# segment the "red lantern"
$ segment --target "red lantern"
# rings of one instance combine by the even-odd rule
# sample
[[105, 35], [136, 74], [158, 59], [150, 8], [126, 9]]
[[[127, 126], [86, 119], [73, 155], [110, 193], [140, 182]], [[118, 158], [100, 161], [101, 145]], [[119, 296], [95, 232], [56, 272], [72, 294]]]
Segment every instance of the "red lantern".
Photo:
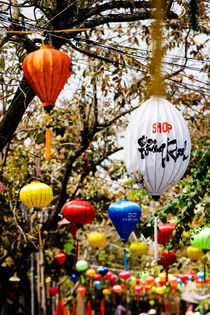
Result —
[[130, 278], [130, 272], [128, 271], [122, 271], [119, 273], [119, 277], [124, 280], [126, 281], [127, 280]]
[[112, 274], [110, 278], [110, 279], [114, 285], [116, 282], [118, 277], [116, 276], [118, 275]]
[[49, 291], [50, 295], [54, 296], [58, 294], [59, 293], [59, 289], [56, 287], [50, 287]]
[[175, 253], [174, 253], [171, 251], [167, 252], [163, 251], [161, 252], [159, 252], [159, 259], [158, 263], [166, 268], [168, 268], [168, 267], [176, 262], [176, 257]]
[[77, 288], [77, 292], [80, 296], [84, 296], [86, 292], [86, 288], [84, 286], [80, 286]]
[[61, 265], [65, 262], [66, 258], [66, 254], [65, 254], [61, 252], [62, 253], [58, 253], [55, 257], [57, 260], [59, 264], [60, 265]]
[[55, 106], [55, 102], [57, 98], [64, 86], [72, 72], [72, 65], [71, 60], [68, 55], [60, 51], [55, 49], [52, 45], [42, 45], [40, 49], [30, 53], [26, 56], [23, 62], [23, 69], [24, 75], [31, 86], [35, 92], [42, 102], [42, 106], [48, 111], [49, 111]]
[[141, 285], [136, 286], [134, 288], [135, 292], [139, 295], [142, 291], [143, 290], [143, 286]]
[[180, 278], [185, 285], [186, 285], [188, 281], [189, 275], [190, 274], [184, 273], [182, 274], [181, 274], [177, 277], [179, 277], [179, 280]]
[[114, 285], [112, 289], [115, 293], [120, 293], [122, 291], [122, 287], [119, 285]]
[[66, 219], [72, 223], [76, 224], [76, 228], [77, 227], [81, 225], [91, 223], [95, 217], [95, 211], [92, 205], [88, 203], [88, 202], [81, 199], [75, 199], [75, 200], [68, 202], [63, 206], [63, 215]]
[[[164, 245], [169, 242], [170, 238], [175, 227], [175, 224], [174, 224], [167, 222], [166, 224], [160, 223], [158, 225], [157, 235], [158, 239], [158, 244]], [[154, 236], [153, 237], [154, 239]]]
[[111, 276], [114, 274], [110, 271], [109, 270], [106, 274], [107, 279], [110, 280], [111, 280]]
[[154, 282], [155, 282], [155, 278], [152, 276], [148, 276], [145, 283], [150, 286], [153, 286]]
[[94, 277], [93, 275], [94, 280], [99, 281], [102, 279], [102, 275], [98, 273], [95, 273]]

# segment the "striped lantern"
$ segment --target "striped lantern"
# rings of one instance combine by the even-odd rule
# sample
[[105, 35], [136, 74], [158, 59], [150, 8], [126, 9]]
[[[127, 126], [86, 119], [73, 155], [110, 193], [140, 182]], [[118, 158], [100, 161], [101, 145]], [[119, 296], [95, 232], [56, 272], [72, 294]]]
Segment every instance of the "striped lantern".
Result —
[[20, 199], [23, 204], [28, 207], [39, 208], [41, 208], [47, 206], [53, 199], [53, 192], [51, 188], [47, 185], [38, 181], [35, 181], [23, 187], [20, 191]]
[[127, 170], [132, 179], [142, 188], [146, 190], [155, 198], [157, 198], [170, 187], [174, 185], [184, 174], [188, 165], [190, 158], [191, 145], [190, 136], [187, 124], [179, 111], [170, 103], [162, 97], [155, 97], [153, 96], [141, 105], [138, 109], [133, 112], [125, 135], [124, 152], [124, 159]]

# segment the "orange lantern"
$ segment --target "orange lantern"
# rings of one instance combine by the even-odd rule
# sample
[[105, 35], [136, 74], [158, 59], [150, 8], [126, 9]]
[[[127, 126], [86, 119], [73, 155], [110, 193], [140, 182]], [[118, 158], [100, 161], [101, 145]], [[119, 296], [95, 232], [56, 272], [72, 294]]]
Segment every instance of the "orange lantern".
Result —
[[80, 296], [84, 296], [86, 292], [86, 288], [84, 286], [80, 286], [77, 288], [77, 292]]
[[91, 268], [86, 271], [86, 275], [90, 277], [94, 277], [94, 276], [96, 273], [97, 272], [93, 269]]
[[115, 284], [112, 288], [113, 292], [117, 293], [121, 293], [122, 291], [122, 287], [121, 286], [116, 284], [116, 286]]
[[[66, 54], [56, 49], [51, 45], [42, 45], [40, 49], [30, 53], [26, 56], [23, 62], [23, 69], [24, 75], [27, 80], [35, 92], [42, 102], [42, 105], [48, 113], [49, 113], [54, 106], [57, 98], [64, 86], [72, 72], [72, 65], [70, 57]], [[51, 134], [50, 129], [50, 125], [48, 122], [46, 133], [46, 160], [49, 160], [50, 156], [50, 148], [51, 140], [50, 138]]]
[[110, 293], [109, 289], [105, 288], [107, 289], [103, 289], [102, 292], [105, 296], [108, 296]]

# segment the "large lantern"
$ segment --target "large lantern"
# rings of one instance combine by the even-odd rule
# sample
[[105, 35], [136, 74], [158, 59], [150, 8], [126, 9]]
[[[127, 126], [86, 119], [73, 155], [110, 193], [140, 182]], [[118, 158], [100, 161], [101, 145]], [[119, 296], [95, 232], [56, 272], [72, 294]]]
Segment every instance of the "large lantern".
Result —
[[105, 246], [106, 242], [106, 235], [104, 233], [96, 232], [98, 231], [94, 232], [93, 232], [89, 234], [88, 239], [89, 244], [93, 247], [97, 248], [101, 248]]
[[158, 244], [164, 245], [169, 242], [173, 231], [174, 231], [175, 226], [176, 225], [168, 222], [166, 223], [159, 223], [157, 228], [157, 232]]
[[143, 242], [135, 241], [133, 242], [132, 242], [129, 248], [130, 248], [130, 250], [131, 254], [135, 256], [140, 257], [147, 254], [149, 250], [149, 248], [147, 244]]
[[186, 252], [188, 257], [193, 260], [200, 260], [201, 258], [204, 254], [204, 251], [203, 253], [202, 249], [192, 246], [188, 246]]
[[48, 111], [49, 111], [55, 106], [55, 102], [57, 98], [64, 86], [72, 72], [72, 65], [70, 57], [66, 54], [56, 49], [51, 45], [42, 45], [40, 49], [30, 53], [26, 56], [23, 62], [23, 69], [24, 75], [31, 86], [35, 92], [42, 102], [42, 106]]
[[20, 191], [20, 197], [21, 201], [25, 206], [29, 207], [40, 208], [48, 205], [53, 199], [53, 193], [51, 188], [47, 185], [38, 181], [35, 181], [23, 187]]
[[[139, 205], [126, 199], [121, 200], [113, 203], [109, 206], [108, 211], [109, 216], [117, 231], [121, 238], [121, 242], [126, 242], [139, 221], [139, 220], [141, 216], [141, 209]], [[124, 262], [125, 268], [127, 271], [126, 251], [124, 248]]]
[[124, 159], [127, 170], [132, 178], [141, 188], [145, 189], [153, 196], [159, 196], [170, 187], [174, 185], [184, 174], [189, 162], [191, 149], [190, 134], [186, 123], [180, 112], [170, 103], [165, 98], [153, 96], [141, 105], [138, 109], [134, 111], [127, 129], [125, 137], [124, 152]]
[[95, 211], [92, 205], [88, 203], [88, 202], [81, 199], [75, 199], [75, 200], [65, 203], [65, 205], [63, 207], [63, 214], [64, 218], [65, 218], [72, 223], [76, 224], [77, 227], [81, 225], [91, 223], [95, 217]]
[[203, 250], [210, 250], [210, 227], [206, 227], [198, 231], [194, 231], [196, 232], [192, 233], [190, 240], [192, 246], [199, 248]]

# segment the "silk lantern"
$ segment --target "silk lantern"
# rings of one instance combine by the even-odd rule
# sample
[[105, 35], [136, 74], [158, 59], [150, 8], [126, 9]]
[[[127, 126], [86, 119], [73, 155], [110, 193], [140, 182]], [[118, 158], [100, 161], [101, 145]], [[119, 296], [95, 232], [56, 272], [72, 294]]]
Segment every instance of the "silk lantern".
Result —
[[77, 288], [77, 292], [80, 296], [84, 296], [86, 292], [86, 288], [84, 286], [80, 286]]
[[155, 198], [157, 198], [170, 187], [174, 185], [184, 174], [188, 165], [190, 157], [191, 145], [190, 136], [187, 124], [179, 111], [170, 103], [162, 97], [155, 97], [153, 96], [141, 105], [138, 109], [133, 112], [125, 135], [124, 152], [124, 159], [127, 170], [132, 179], [142, 188], [146, 190]]
[[[126, 242], [139, 221], [141, 216], [141, 209], [139, 205], [133, 202], [126, 199], [120, 199], [122, 200], [113, 203], [109, 206], [108, 211], [109, 216], [117, 231], [121, 238], [121, 242]], [[127, 271], [126, 251], [124, 248], [124, 262], [125, 268]]]
[[110, 290], [108, 289], [103, 289], [102, 292], [105, 296], [108, 296], [110, 294]]
[[130, 277], [130, 272], [125, 270], [126, 271], [122, 271], [119, 273], [119, 277], [125, 281], [129, 279]]
[[200, 260], [201, 258], [204, 254], [204, 251], [203, 253], [202, 249], [192, 246], [188, 246], [186, 252], [188, 257], [192, 260]]
[[157, 226], [157, 232], [158, 244], [164, 245], [170, 241], [170, 239], [176, 225], [169, 222], [166, 223], [159, 223]]
[[20, 199], [23, 204], [28, 207], [40, 208], [43, 207], [47, 206], [53, 199], [53, 193], [51, 188], [47, 185], [38, 181], [34, 181], [29, 184], [24, 186], [20, 191]]
[[74, 273], [74, 275], [73, 273], [70, 277], [69, 275], [69, 279], [75, 283], [79, 280], [79, 276], [78, 275]]
[[113, 274], [111, 271], [108, 271], [106, 274], [106, 278], [109, 280], [111, 280], [111, 278]]
[[104, 266], [100, 266], [97, 270], [97, 272], [103, 276], [104, 277], [108, 272], [108, 268]]
[[122, 291], [122, 287], [119, 285], [114, 285], [112, 288], [113, 292], [117, 293], [121, 293]]
[[199, 231], [196, 231], [195, 229], [194, 233], [192, 233], [190, 240], [192, 246], [199, 248], [205, 251], [206, 250], [210, 250], [210, 227], [205, 227]]
[[167, 268], [176, 262], [176, 256], [174, 252], [170, 251], [167, 252], [163, 250], [162, 252], [159, 252], [159, 259], [158, 263], [166, 268], [167, 271]]
[[131, 243], [129, 249], [130, 247], [130, 250], [131, 254], [135, 256], [140, 257], [147, 254], [149, 249], [148, 245], [146, 243], [137, 241], [135, 241]]
[[[76, 264], [75, 266], [77, 270], [81, 272], [86, 270], [88, 267], [88, 263], [84, 260], [79, 260]], [[84, 278], [82, 274], [81, 275], [81, 282], [84, 283]]]
[[91, 268], [86, 271], [86, 275], [90, 277], [94, 277], [94, 276], [96, 273], [97, 272], [93, 269]]
[[[26, 56], [23, 62], [23, 72], [25, 77], [33, 89], [36, 94], [40, 99], [45, 110], [49, 113], [55, 105], [56, 100], [72, 72], [72, 65], [70, 57], [66, 54], [56, 49], [51, 45], [42, 45], [40, 49], [30, 53]], [[50, 160], [50, 150], [51, 138], [50, 125], [49, 122], [46, 126], [46, 160]]]
[[88, 237], [88, 241], [91, 246], [99, 249], [100, 248], [104, 247], [106, 243], [106, 235], [104, 233], [96, 232], [98, 231], [90, 233]]
[[66, 258], [66, 255], [63, 253], [61, 252], [57, 254], [56, 255], [55, 257], [59, 264], [60, 265], [61, 265], [65, 262]]
[[56, 287], [50, 287], [49, 291], [50, 295], [55, 296], [55, 295], [59, 294], [59, 289]]
[[94, 280], [99, 281], [102, 279], [102, 275], [98, 273], [95, 273], [94, 277], [93, 275]]

